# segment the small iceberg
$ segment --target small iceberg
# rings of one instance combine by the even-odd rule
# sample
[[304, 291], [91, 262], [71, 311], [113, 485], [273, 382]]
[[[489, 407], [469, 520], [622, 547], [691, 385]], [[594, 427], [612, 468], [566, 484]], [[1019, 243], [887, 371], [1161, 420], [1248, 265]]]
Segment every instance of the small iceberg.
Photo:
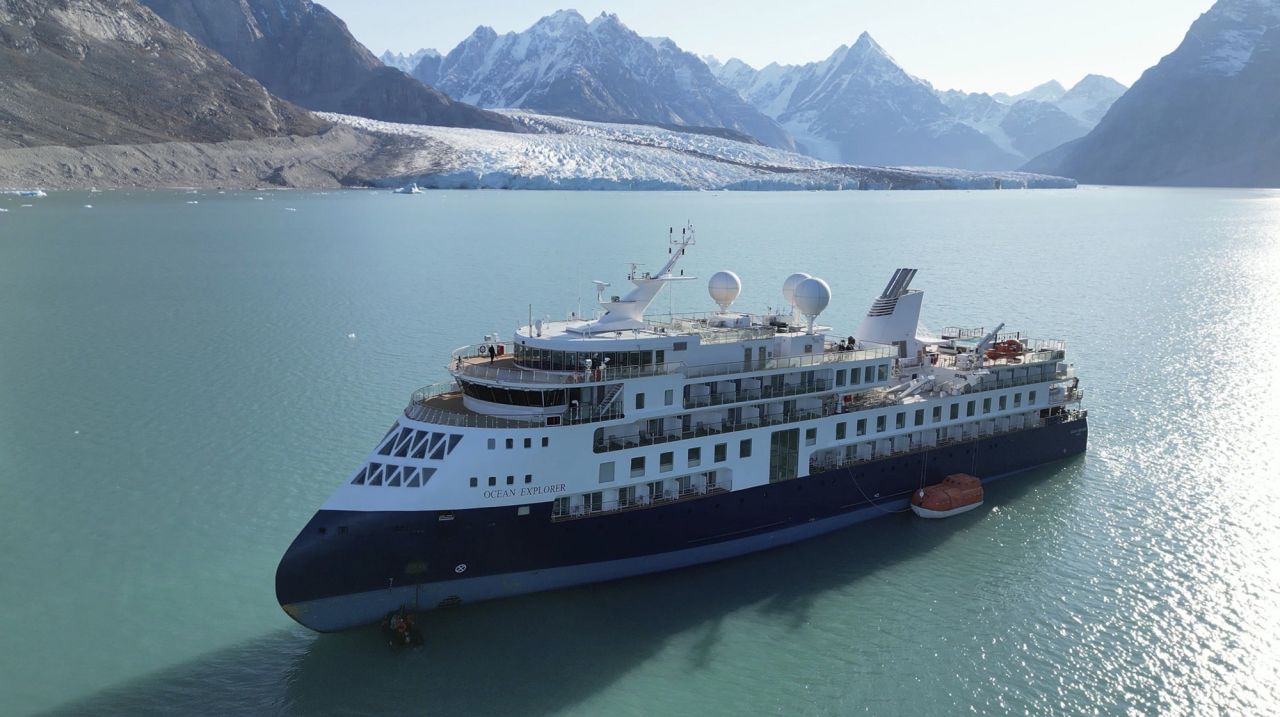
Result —
[[19, 197], [34, 198], [42, 198], [47, 197], [47, 193], [40, 189], [30, 189], [28, 190], [13, 190], [0, 192], [2, 194], [14, 195]]
[[197, 205], [199, 202], [196, 200], [191, 200], [186, 202], [186, 204], [191, 205]]
[[86, 204], [82, 206], [87, 209], [92, 209], [94, 205], [90, 204]]
[[289, 207], [284, 209], [286, 210], [284, 211], [295, 212], [298, 210], [295, 208]]
[[5, 213], [9, 212], [9, 209], [5, 208], [0, 208], [0, 213]]
[[422, 193], [422, 189], [414, 182], [394, 190], [394, 193], [401, 194], [418, 194]]

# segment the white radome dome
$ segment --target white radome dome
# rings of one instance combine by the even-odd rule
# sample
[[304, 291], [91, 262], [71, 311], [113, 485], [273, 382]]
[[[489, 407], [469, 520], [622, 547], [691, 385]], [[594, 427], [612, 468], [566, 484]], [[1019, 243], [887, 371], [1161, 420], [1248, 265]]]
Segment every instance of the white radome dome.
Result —
[[820, 314], [829, 305], [831, 297], [831, 290], [828, 284], [820, 278], [810, 277], [802, 281], [795, 287], [793, 292], [795, 305], [802, 314], [812, 320]]
[[725, 270], [717, 272], [710, 277], [708, 284], [708, 292], [715, 303], [720, 306], [721, 312], [726, 312], [730, 306], [740, 294], [742, 283], [740, 279], [734, 272]]
[[783, 296], [787, 304], [794, 306], [795, 301], [794, 293], [797, 286], [802, 282], [810, 278], [810, 275], [806, 273], [795, 273], [785, 278], [783, 286]]

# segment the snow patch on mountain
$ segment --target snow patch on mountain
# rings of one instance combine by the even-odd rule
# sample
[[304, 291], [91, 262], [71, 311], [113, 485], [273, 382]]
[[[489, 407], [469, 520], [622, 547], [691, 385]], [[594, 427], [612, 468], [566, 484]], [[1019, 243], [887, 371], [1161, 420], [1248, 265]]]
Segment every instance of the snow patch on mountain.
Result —
[[386, 50], [379, 58], [384, 65], [398, 69], [408, 74], [412, 74], [424, 57], [440, 58], [440, 54], [437, 50], [430, 48], [423, 48], [411, 53], [394, 53], [390, 50]]

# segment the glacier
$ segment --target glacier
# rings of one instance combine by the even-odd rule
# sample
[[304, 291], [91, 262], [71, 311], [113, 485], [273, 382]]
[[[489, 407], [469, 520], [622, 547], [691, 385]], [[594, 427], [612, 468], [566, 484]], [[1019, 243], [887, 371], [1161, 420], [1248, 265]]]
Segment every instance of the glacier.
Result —
[[649, 125], [593, 122], [512, 110], [502, 112], [529, 130], [526, 135], [487, 130], [392, 123], [333, 113], [319, 113], [328, 121], [380, 135], [401, 148], [370, 184], [381, 187], [398, 187], [413, 181], [423, 188], [480, 189], [702, 190], [988, 189], [1075, 188], [1075, 180], [1047, 175], [1007, 171], [985, 172], [932, 167], [879, 167], [838, 165], [784, 150], [693, 131], [678, 131]]

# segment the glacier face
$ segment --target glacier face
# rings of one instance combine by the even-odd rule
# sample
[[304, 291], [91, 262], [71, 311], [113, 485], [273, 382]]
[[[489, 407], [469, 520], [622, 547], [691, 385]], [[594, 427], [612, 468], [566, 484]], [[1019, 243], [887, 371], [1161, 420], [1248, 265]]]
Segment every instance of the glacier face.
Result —
[[488, 108], [520, 108], [570, 117], [606, 121], [629, 120], [691, 126], [721, 127], [745, 133], [774, 148], [794, 149], [794, 143], [781, 126], [717, 81], [705, 63], [667, 38], [643, 38], [623, 24], [616, 15], [602, 14], [588, 22], [574, 10], [562, 10], [543, 18], [526, 30], [499, 35], [489, 27], [480, 27], [444, 57], [432, 76], [415, 70], [415, 77], [433, 83], [454, 98]]
[[353, 116], [323, 114], [326, 120], [393, 137], [410, 148], [386, 170], [379, 186], [400, 186], [411, 181], [428, 188], [658, 190], [783, 190], [1071, 188], [1075, 183], [1058, 177], [1010, 172], [978, 172], [933, 168], [837, 166], [800, 154], [702, 133], [676, 131], [648, 125], [603, 123], [509, 110], [505, 113], [531, 131], [523, 134], [445, 127], [386, 123]]

